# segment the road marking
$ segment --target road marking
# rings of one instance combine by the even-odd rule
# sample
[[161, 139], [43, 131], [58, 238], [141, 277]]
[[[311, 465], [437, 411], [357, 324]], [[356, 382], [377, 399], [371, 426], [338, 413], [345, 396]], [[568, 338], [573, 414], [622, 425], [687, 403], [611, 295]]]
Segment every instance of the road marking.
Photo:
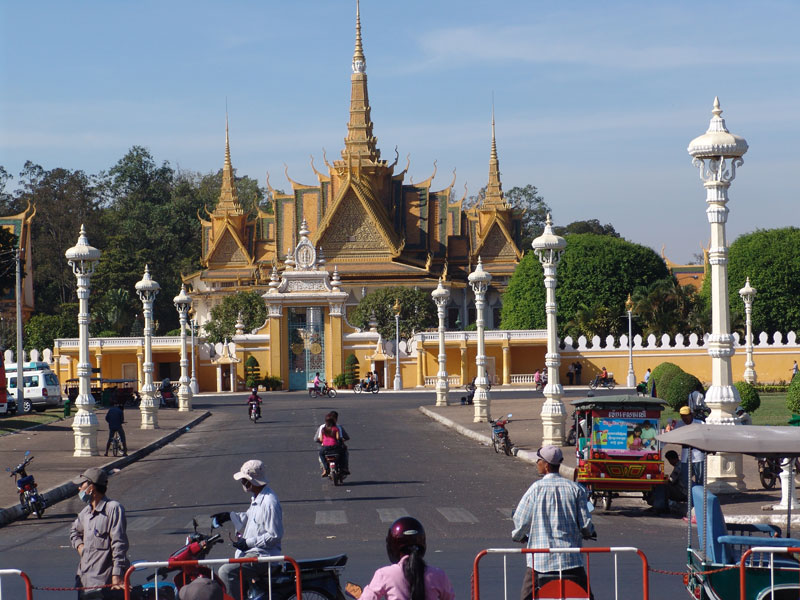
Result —
[[504, 519], [508, 520], [512, 520], [512, 514], [514, 510], [513, 508], [497, 508], [497, 511], [500, 512]]
[[468, 511], [464, 509], [451, 507], [443, 507], [436, 510], [448, 521], [452, 523], [477, 523], [478, 519]]
[[399, 518], [405, 516], [409, 514], [404, 508], [385, 508], [381, 509], [377, 509], [377, 511], [381, 522], [386, 523], [392, 523]]
[[155, 517], [134, 517], [128, 520], [127, 531], [145, 531], [150, 529], [162, 521], [165, 518], [162, 516]]
[[344, 510], [332, 510], [328, 511], [316, 511], [316, 516], [315, 525], [336, 525], [347, 524], [347, 518]]

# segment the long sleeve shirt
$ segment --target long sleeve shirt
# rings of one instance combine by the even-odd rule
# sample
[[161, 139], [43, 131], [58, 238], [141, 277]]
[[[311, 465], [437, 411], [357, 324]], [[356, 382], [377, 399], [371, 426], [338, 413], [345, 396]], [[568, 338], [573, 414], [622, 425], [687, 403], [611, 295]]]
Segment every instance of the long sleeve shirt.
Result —
[[[590, 535], [594, 530], [587, 504], [587, 494], [583, 487], [554, 473], [548, 473], [541, 479], [533, 483], [523, 496], [514, 512], [513, 518], [515, 527], [511, 537], [516, 541], [523, 541], [527, 535], [527, 548], [578, 548], [582, 546], [583, 531]], [[542, 573], [574, 568], [583, 566], [583, 559], [580, 553], [538, 553], [533, 555], [527, 554], [527, 565]]]
[[[376, 571], [371, 582], [364, 588], [360, 600], [407, 600], [410, 596], [410, 588], [403, 571], [403, 564], [409, 558], [405, 555], [398, 563], [383, 567]], [[426, 600], [453, 600], [455, 596], [452, 585], [444, 571], [433, 566], [426, 566], [424, 575]]]
[[283, 535], [282, 512], [281, 506], [276, 494], [268, 486], [263, 488], [259, 494], [253, 497], [251, 504], [246, 513], [231, 512], [230, 517], [235, 529], [247, 543], [248, 548], [246, 552], [236, 550], [236, 557], [240, 557], [246, 553], [255, 551], [261, 556], [273, 556], [281, 554], [281, 539]]
[[87, 587], [110, 584], [112, 576], [122, 576], [130, 565], [127, 555], [129, 545], [126, 529], [126, 518], [123, 506], [118, 502], [103, 498], [94, 509], [89, 505], [82, 509], [73, 523], [70, 532], [70, 541], [73, 548], [77, 549], [83, 543], [83, 550], [77, 572], [83, 585]]

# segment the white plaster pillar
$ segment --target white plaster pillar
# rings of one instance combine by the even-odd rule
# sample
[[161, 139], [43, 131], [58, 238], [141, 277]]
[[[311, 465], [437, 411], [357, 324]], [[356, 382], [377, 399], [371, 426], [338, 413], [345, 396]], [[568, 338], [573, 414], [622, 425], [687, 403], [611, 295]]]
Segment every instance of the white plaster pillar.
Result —
[[180, 386], [177, 394], [178, 398], [178, 412], [185, 412], [191, 410], [192, 392], [188, 370], [189, 364], [186, 347], [186, 329], [188, 313], [191, 303], [191, 299], [186, 292], [184, 284], [182, 285], [180, 292], [173, 300], [174, 304], [179, 315], [179, 319], [181, 331], [181, 351], [180, 368], [181, 374], [179, 382]]
[[446, 364], [445, 327], [445, 309], [450, 296], [450, 291], [444, 287], [442, 279], [440, 277], [438, 286], [432, 293], [433, 300], [436, 303], [439, 323], [438, 330], [439, 338], [438, 367], [436, 389], [436, 406], [447, 406], [449, 388]]
[[220, 393], [224, 390], [222, 389], [223, 381], [222, 366], [221, 364], [217, 364], [216, 371], [217, 371], [217, 375], [216, 379], [217, 383], [217, 392]]
[[478, 262], [474, 271], [468, 275], [468, 279], [475, 295], [477, 335], [477, 353], [476, 357], [477, 375], [475, 383], [476, 388], [473, 400], [474, 404], [473, 422], [487, 422], [491, 419], [490, 406], [491, 401], [488, 386], [488, 380], [486, 370], [486, 363], [484, 325], [485, 296], [492, 278], [491, 274], [483, 270], [481, 259], [478, 256]]
[[141, 420], [141, 429], [158, 429], [158, 404], [155, 400], [155, 387], [153, 383], [153, 373], [154, 367], [152, 359], [152, 310], [154, 301], [160, 289], [159, 284], [151, 278], [147, 264], [142, 280], [136, 283], [135, 288], [143, 304], [144, 326], [144, 362], [143, 366], [144, 378], [144, 384], [142, 390], [140, 406]]
[[754, 368], [753, 349], [752, 322], [751, 323], [753, 301], [757, 293], [756, 289], [751, 287], [748, 276], [745, 285], [746, 286], [739, 290], [739, 294], [745, 304], [746, 322], [746, 351], [745, 370], [743, 376], [744, 381], [752, 385], [756, 383], [756, 372]]

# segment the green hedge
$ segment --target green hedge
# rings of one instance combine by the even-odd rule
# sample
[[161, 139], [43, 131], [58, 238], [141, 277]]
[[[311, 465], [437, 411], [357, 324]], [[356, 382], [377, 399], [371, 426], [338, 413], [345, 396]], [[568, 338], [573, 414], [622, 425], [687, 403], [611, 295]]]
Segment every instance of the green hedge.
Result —
[[688, 404], [688, 397], [690, 393], [697, 389], [703, 390], [702, 384], [697, 377], [681, 370], [669, 379], [665, 390], [660, 384], [657, 384], [657, 391], [658, 397], [664, 400], [676, 411]]
[[359, 365], [357, 357], [352, 353], [345, 358], [345, 377], [346, 385], [353, 385], [359, 381]]
[[675, 363], [665, 362], [659, 364], [654, 368], [648, 381], [647, 391], [649, 396], [653, 395], [652, 390], [654, 384], [656, 387], [656, 396], [663, 399], [665, 398], [662, 394], [666, 394], [671, 378], [683, 371]]
[[787, 393], [787, 406], [792, 413], [800, 413], [800, 374], [794, 376], [789, 386]]
[[760, 397], [756, 388], [752, 385], [744, 381], [740, 381], [733, 383], [739, 392], [741, 399], [741, 406], [746, 412], [753, 414], [760, 406]]

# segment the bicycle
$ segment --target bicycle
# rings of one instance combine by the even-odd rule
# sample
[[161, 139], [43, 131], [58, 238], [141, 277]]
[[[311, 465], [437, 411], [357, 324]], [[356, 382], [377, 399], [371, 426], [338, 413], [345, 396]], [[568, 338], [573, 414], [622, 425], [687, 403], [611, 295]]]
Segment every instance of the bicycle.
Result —
[[122, 442], [119, 431], [115, 431], [112, 437], [111, 442], [111, 451], [114, 457], [116, 457], [123, 454]]

